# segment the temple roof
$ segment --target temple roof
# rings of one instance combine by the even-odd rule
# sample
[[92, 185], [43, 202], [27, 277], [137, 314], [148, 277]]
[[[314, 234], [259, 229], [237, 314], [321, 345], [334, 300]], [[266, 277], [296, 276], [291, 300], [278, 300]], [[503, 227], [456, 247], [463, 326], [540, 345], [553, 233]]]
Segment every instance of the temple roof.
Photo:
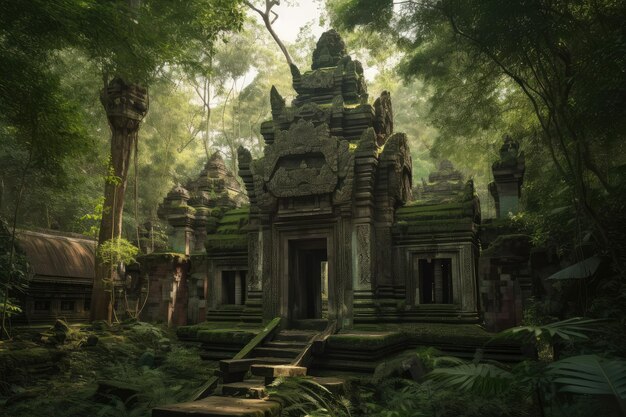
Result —
[[18, 230], [17, 235], [18, 245], [25, 255], [35, 274], [41, 276], [94, 279], [95, 271], [95, 253], [96, 241], [75, 235], [69, 236], [23, 230]]
[[247, 251], [248, 247], [248, 232], [247, 227], [249, 220], [250, 206], [244, 206], [226, 211], [216, 224], [214, 230], [208, 233], [205, 243], [207, 253], [211, 254], [230, 253], [241, 251]]

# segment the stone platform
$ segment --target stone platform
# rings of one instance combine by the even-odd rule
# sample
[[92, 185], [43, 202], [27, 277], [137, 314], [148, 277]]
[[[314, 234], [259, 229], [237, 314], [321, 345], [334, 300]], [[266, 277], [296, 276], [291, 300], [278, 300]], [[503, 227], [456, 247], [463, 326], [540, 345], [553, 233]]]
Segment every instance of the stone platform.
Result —
[[280, 416], [281, 406], [277, 402], [265, 399], [254, 399], [214, 396], [201, 400], [160, 407], [152, 410], [152, 417], [180, 417], [184, 416], [203, 417], [276, 417]]

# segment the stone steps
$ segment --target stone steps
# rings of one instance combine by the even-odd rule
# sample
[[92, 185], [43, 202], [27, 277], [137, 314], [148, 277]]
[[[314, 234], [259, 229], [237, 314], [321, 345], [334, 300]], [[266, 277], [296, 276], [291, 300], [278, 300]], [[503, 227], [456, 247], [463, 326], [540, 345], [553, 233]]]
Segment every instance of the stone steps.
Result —
[[239, 322], [243, 309], [211, 309], [206, 312], [207, 321], [216, 322], [223, 322], [234, 323]]
[[264, 343], [263, 347], [294, 349], [302, 349], [306, 346], [306, 342], [286, 341], [278, 341], [274, 340], [269, 342]]
[[221, 388], [221, 396], [240, 397], [256, 399], [261, 399], [267, 396], [263, 379], [250, 379], [245, 381], [226, 384], [223, 384]]
[[253, 350], [252, 355], [254, 357], [260, 356], [263, 357], [286, 358], [292, 359], [296, 358], [302, 349], [287, 348], [281, 347], [278, 348], [262, 346], [257, 348]]
[[304, 343], [308, 343], [311, 339], [313, 337], [318, 333], [314, 331], [298, 330], [282, 330], [274, 337], [273, 341], [287, 341], [291, 342], [291, 341]]
[[[281, 412], [280, 404], [267, 398], [266, 386], [277, 377], [306, 376], [308, 368], [292, 365], [295, 360], [319, 332], [312, 330], [298, 330], [291, 329], [278, 332], [273, 339], [254, 349], [246, 359], [220, 361], [220, 370], [215, 374], [222, 376], [224, 382], [215, 389], [216, 394], [202, 400], [154, 408], [151, 417], [279, 417]], [[333, 393], [346, 394], [345, 381], [338, 378], [315, 378], [315, 380]], [[255, 377], [241, 381], [249, 370]]]

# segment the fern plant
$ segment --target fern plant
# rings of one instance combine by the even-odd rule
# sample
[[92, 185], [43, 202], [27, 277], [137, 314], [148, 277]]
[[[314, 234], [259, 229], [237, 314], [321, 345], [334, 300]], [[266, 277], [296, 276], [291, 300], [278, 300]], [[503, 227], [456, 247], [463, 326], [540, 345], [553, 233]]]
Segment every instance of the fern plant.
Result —
[[282, 410], [281, 415], [287, 417], [300, 417], [304, 416], [317, 417], [351, 417], [350, 404], [348, 400], [331, 392], [326, 388], [313, 380], [309, 378], [301, 377], [291, 377], [289, 378], [278, 378], [269, 386], [268, 391], [270, 399], [277, 401], [282, 405]]

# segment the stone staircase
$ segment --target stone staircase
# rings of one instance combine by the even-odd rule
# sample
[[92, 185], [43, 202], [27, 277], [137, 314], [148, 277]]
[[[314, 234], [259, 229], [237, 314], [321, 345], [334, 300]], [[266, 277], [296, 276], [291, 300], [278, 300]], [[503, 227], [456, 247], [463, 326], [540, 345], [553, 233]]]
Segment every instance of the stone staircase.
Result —
[[207, 318], [207, 321], [213, 322], [217, 322], [236, 323], [240, 322], [241, 315], [243, 310], [243, 306], [239, 307], [239, 306], [236, 307], [232, 306], [232, 308], [208, 309], [206, 314]]
[[[303, 323], [304, 329], [284, 329], [270, 334], [245, 354], [236, 355], [234, 359], [221, 360], [218, 375], [221, 381], [213, 388], [213, 395], [194, 401], [155, 408], [152, 413], [152, 417], [251, 417], [255, 416], [274, 417], [280, 416], [281, 408], [280, 404], [267, 398], [266, 386], [277, 377], [306, 376], [312, 350], [323, 337], [335, 332], [335, 326], [325, 321], [327, 327], [321, 331], [310, 328], [320, 327], [321, 323]], [[340, 393], [345, 390], [345, 381], [338, 378], [321, 378], [313, 377], [313, 379], [331, 391]], [[240, 353], [246, 351], [247, 345]]]

